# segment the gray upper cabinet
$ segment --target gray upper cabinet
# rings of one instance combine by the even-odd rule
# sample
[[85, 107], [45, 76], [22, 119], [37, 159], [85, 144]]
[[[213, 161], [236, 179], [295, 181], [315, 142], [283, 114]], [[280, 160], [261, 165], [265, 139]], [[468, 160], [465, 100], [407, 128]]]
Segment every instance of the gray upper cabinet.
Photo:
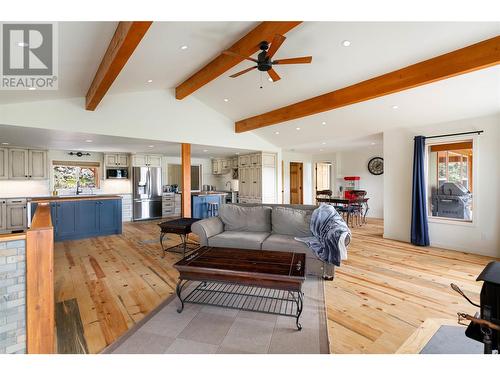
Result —
[[9, 149], [9, 179], [28, 179], [29, 173], [29, 164], [28, 160], [29, 158], [29, 154], [28, 150], [22, 149]]
[[8, 177], [8, 149], [4, 148], [0, 148], [0, 179], [7, 179]]
[[29, 168], [29, 179], [47, 179], [47, 152], [42, 150], [29, 150], [28, 156]]
[[43, 150], [35, 150], [19, 149], [9, 149], [8, 156], [8, 179], [47, 179], [48, 177], [47, 152]]
[[129, 167], [129, 156], [126, 154], [106, 154], [104, 155], [105, 167], [120, 168], [125, 168]]

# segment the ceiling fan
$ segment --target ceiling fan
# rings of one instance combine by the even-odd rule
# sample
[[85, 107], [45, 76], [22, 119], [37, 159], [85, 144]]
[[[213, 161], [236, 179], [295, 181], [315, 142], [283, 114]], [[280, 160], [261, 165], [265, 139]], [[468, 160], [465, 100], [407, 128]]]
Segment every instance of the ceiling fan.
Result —
[[272, 58], [286, 39], [283, 35], [276, 34], [271, 43], [271, 45], [266, 41], [262, 41], [259, 45], [261, 52], [258, 54], [257, 59], [246, 56], [230, 51], [224, 51], [223, 54], [224, 54], [241, 58], [257, 63], [257, 65], [234, 74], [229, 77], [235, 78], [252, 70], [257, 69], [260, 71], [268, 73], [273, 82], [280, 80], [280, 77], [273, 68], [273, 65], [298, 64], [311, 63], [312, 59], [312, 56], [299, 57], [293, 58], [272, 60]]

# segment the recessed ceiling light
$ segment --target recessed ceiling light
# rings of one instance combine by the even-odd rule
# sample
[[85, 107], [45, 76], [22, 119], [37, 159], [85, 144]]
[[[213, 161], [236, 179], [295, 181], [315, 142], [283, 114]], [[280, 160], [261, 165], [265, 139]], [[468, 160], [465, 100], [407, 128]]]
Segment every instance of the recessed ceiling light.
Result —
[[224, 99], [223, 98], [224, 102], [229, 102], [229, 99], [225, 98]]
[[297, 127], [296, 130], [299, 131], [302, 129], [299, 127]]
[[393, 105], [392, 108], [394, 110], [396, 110], [400, 107], [397, 105]]
[[28, 90], [33, 91], [37, 89], [34, 87], [29, 87]]
[[321, 152], [324, 150], [322, 149], [318, 150]]
[[349, 40], [346, 40], [342, 41], [342, 46], [347, 47], [348, 47], [352, 44], [351, 43]]
[[188, 48], [188, 46], [187, 45], [183, 45], [179, 48], [182, 50], [187, 50]]
[[326, 142], [322, 142], [322, 145], [326, 145]]
[[7, 142], [3, 142], [0, 144], [5, 145], [9, 145], [9, 143]]
[[156, 146], [152, 145], [147, 146], [150, 148], [154, 148]]
[[204, 149], [203, 152], [208, 152], [208, 150], [206, 149]]
[[85, 142], [90, 143], [94, 142], [92, 141], [94, 140], [88, 139], [86, 140], [85, 141]]
[[153, 81], [154, 80], [151, 79], [147, 80], [147, 83], [152, 83]]
[[30, 45], [27, 43], [23, 42], [19, 42], [16, 44], [20, 47], [27, 47]]
[[324, 121], [323, 120], [322, 125], [326, 125], [326, 122]]
[[236, 151], [236, 155], [239, 155], [241, 153], [237, 152]]
[[281, 133], [278, 131], [276, 131], [275, 134], [278, 135]]
[[372, 146], [376, 144], [375, 142], [371, 142], [371, 144]]

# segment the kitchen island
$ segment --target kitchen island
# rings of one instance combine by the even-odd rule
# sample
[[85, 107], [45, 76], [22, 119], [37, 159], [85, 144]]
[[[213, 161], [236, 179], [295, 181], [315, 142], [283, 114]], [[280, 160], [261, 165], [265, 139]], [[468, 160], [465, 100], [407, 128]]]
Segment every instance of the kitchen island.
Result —
[[192, 213], [192, 217], [202, 219], [208, 217], [208, 203], [218, 203], [218, 207], [225, 203], [225, 198], [228, 193], [224, 192], [209, 191], [207, 192], [191, 192]]
[[30, 216], [33, 217], [36, 208], [39, 203], [49, 203], [51, 208], [51, 217], [54, 230], [54, 237], [55, 241], [80, 239], [84, 238], [122, 233], [122, 197], [118, 195], [76, 195], [72, 196], [53, 196], [32, 198], [29, 202], [30, 210]]

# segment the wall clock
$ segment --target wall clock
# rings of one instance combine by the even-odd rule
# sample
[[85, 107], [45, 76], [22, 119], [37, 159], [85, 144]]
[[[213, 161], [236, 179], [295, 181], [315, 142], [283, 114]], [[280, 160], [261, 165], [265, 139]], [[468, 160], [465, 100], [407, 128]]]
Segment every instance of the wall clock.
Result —
[[379, 157], [374, 157], [369, 160], [368, 165], [368, 169], [371, 174], [375, 175], [379, 175], [383, 174], [383, 169], [384, 167], [383, 162], [383, 158]]

